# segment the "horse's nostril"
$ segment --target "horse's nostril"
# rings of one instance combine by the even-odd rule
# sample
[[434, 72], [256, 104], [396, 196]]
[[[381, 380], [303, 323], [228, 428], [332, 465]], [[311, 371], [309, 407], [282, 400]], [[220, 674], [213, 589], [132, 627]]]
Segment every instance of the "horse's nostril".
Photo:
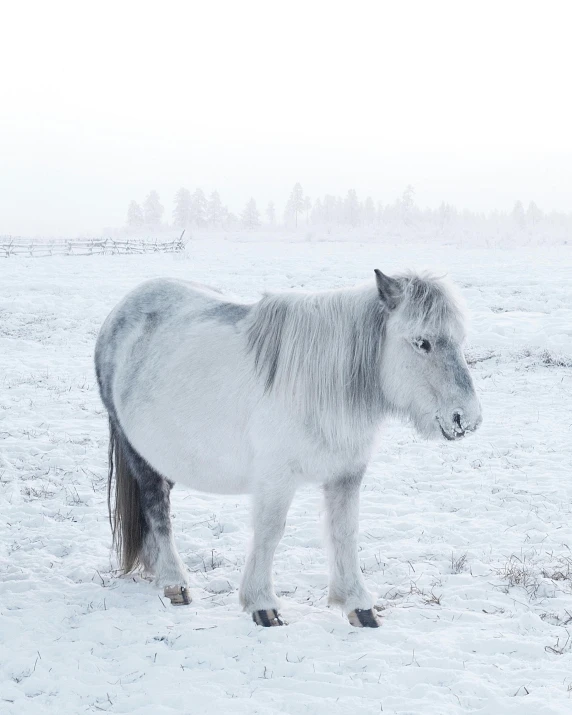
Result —
[[456, 433], [463, 433], [466, 431], [461, 423], [461, 413], [457, 411], [456, 410], [453, 414], [453, 419], [454, 429]]

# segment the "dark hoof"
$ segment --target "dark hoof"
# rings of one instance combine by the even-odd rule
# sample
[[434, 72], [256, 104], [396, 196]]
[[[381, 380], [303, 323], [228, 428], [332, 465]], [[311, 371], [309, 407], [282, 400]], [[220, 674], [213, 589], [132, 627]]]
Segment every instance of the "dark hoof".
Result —
[[187, 587], [183, 586], [166, 586], [164, 589], [164, 593], [165, 597], [170, 599], [172, 605], [178, 606], [181, 605], [188, 605], [191, 603], [192, 599]]
[[377, 628], [382, 624], [372, 609], [356, 609], [347, 615], [351, 625], [356, 627]]
[[270, 627], [283, 626], [287, 624], [278, 613], [276, 609], [272, 609], [268, 610], [260, 610], [253, 612], [252, 617], [254, 622], [258, 625], [265, 627]]

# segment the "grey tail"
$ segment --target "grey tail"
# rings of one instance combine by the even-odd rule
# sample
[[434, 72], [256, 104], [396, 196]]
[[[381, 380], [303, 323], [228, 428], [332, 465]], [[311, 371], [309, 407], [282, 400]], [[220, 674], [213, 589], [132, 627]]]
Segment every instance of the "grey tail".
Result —
[[125, 446], [125, 438], [117, 424], [110, 418], [109, 422], [110, 434], [109, 443], [108, 508], [113, 540], [113, 546], [118, 556], [121, 569], [125, 574], [133, 571], [139, 564], [145, 530], [145, 523], [141, 508], [140, 489], [127, 458]]

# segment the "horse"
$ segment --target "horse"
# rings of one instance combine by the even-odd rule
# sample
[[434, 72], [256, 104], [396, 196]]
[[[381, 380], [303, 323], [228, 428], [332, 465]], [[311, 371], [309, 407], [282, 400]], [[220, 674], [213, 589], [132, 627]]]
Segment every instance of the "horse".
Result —
[[141, 566], [175, 606], [191, 603], [187, 572], [175, 546], [170, 519], [170, 491], [176, 482], [209, 493], [252, 495], [253, 538], [239, 588], [239, 601], [258, 626], [284, 626], [272, 580], [273, 555], [284, 531], [287, 512], [298, 485], [311, 483], [323, 487], [329, 548], [329, 605], [338, 605], [355, 627], [377, 627], [381, 624], [360, 569], [358, 554], [359, 489], [384, 419], [394, 415], [410, 423], [423, 437], [456, 440], [477, 429], [482, 419], [480, 403], [464, 356], [465, 312], [452, 286], [442, 278], [427, 274], [404, 273], [391, 277], [375, 269], [375, 280], [359, 286], [316, 292], [291, 291], [266, 294], [253, 304], [229, 299], [222, 292], [199, 283], [172, 279], [155, 279], [141, 284], [117, 305], [103, 323], [95, 345], [95, 367], [101, 398], [108, 414], [110, 426], [108, 504], [114, 544], [122, 571], [128, 573]]

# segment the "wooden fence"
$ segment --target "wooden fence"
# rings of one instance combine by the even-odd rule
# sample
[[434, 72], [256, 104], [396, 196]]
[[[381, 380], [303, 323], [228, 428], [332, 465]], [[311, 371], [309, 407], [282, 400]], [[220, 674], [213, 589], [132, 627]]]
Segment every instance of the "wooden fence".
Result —
[[66, 255], [71, 256], [136, 254], [159, 253], [176, 253], [184, 250], [183, 233], [179, 238], [169, 241], [128, 239], [124, 240], [108, 239], [63, 240], [43, 241], [28, 240], [16, 237], [0, 237], [0, 257], [20, 256], [33, 257], [59, 256]]

